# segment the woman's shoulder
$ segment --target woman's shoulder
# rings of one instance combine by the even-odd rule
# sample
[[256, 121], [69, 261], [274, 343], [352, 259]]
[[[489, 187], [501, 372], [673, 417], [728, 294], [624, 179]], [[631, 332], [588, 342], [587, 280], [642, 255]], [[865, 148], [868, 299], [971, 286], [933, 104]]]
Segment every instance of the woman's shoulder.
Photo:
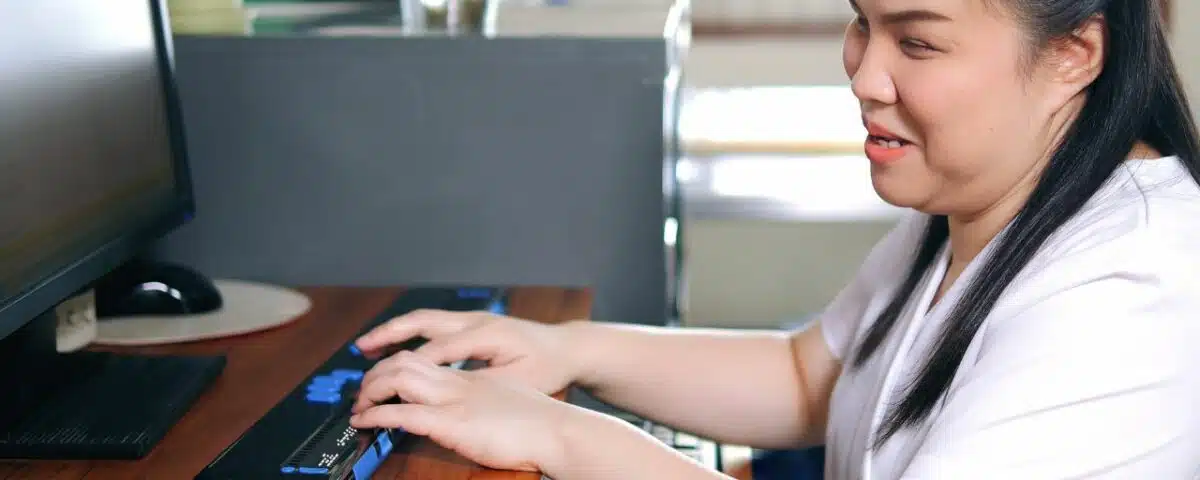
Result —
[[1081, 375], [1112, 375], [1113, 362], [1126, 370], [1130, 382], [1139, 381], [1136, 372], [1157, 372], [1182, 382], [1168, 388], [1192, 401], [1200, 400], [1200, 379], [1195, 372], [1200, 366], [1200, 351], [1193, 346], [1200, 341], [1200, 324], [1193, 319], [1200, 310], [1200, 226], [1200, 189], [1185, 171], [1155, 165], [1156, 172], [1147, 170], [1125, 174], [1134, 181], [1114, 183], [1054, 235], [1000, 296], [980, 334], [981, 357], [991, 357], [993, 362], [1051, 362], [1054, 357], [1077, 365]]
[[1149, 260], [1153, 257], [1167, 262], [1200, 258], [1200, 249], [1195, 248], [1200, 237], [1200, 188], [1185, 167], [1174, 156], [1161, 159], [1131, 162], [1119, 168], [1110, 179], [1077, 214], [1059, 229], [1040, 250], [1032, 266], [1046, 268], [1074, 259], [1113, 255], [1123, 258], [1122, 252], [1136, 256], [1138, 261], [1125, 265], [1118, 262], [1103, 262], [1114, 268], [1130, 267], [1140, 270], [1159, 268], [1164, 265]]
[[[1112, 291], [1113, 295], [1088, 300], [1091, 308], [1102, 305], [1115, 309], [1136, 304], [1183, 305], [1200, 310], [1200, 281], [1192, 279], [1200, 267], [1200, 188], [1187, 171], [1175, 158], [1169, 157], [1161, 160], [1139, 162], [1121, 168], [1084, 208], [1048, 239], [1031, 261], [1014, 280], [998, 310], [1013, 313], [1033, 308], [1040, 303], [1064, 304], [1050, 298], [1063, 295], [1075, 297], [1080, 290]], [[1111, 286], [1112, 290], [1106, 290], [1096, 285]]]

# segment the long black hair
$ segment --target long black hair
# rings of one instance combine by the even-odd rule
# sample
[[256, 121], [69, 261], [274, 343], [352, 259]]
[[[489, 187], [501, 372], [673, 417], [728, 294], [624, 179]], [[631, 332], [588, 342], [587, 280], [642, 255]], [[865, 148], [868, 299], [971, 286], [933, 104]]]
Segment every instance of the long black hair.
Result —
[[[1194, 180], [1200, 183], [1200, 147], [1189, 107], [1169, 49], [1159, 0], [1002, 0], [1011, 3], [1011, 9], [1029, 33], [1036, 51], [1054, 39], [1072, 34], [1088, 20], [1100, 14], [1106, 23], [1107, 38], [1102, 70], [1086, 92], [1086, 102], [1053, 155], [1029, 199], [996, 242], [994, 249], [949, 315], [928, 358], [900, 401], [889, 409], [876, 441], [879, 445], [896, 432], [926, 419], [945, 395], [971, 341], [1001, 294], [1051, 235], [1075, 215], [1120, 166], [1137, 143], [1143, 141], [1164, 155], [1176, 155], [1186, 166]], [[947, 217], [934, 215], [929, 222], [905, 282], [867, 332], [852, 361], [855, 368], [862, 367], [889, 334], [924, 273], [928, 270], [949, 234]]]

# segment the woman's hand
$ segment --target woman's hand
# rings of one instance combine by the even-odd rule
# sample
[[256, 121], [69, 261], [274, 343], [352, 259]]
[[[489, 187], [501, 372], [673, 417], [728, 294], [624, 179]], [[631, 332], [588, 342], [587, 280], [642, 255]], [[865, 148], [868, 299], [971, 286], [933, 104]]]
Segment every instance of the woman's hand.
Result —
[[378, 373], [362, 383], [350, 423], [357, 428], [393, 428], [425, 437], [477, 464], [494, 469], [538, 472], [551, 477], [584, 480], [619, 478], [714, 479], [731, 480], [718, 472], [706, 468], [623, 420], [568, 404], [533, 389], [474, 371], [464, 371], [441, 366], [414, 352], [405, 351], [394, 355], [389, 371]]
[[575, 413], [575, 408], [535, 390], [474, 372], [442, 367], [425, 357], [403, 350], [392, 357], [387, 368], [363, 380], [350, 424], [357, 428], [395, 428], [429, 438], [436, 443], [486, 467], [509, 470], [540, 471], [545, 465], [559, 462], [563, 455], [559, 429]]
[[[356, 346], [368, 356], [378, 356], [390, 346], [404, 342], [416, 337], [424, 337], [429, 341], [417, 349], [416, 353], [436, 364], [448, 364], [467, 359], [486, 360], [489, 366], [478, 371], [486, 375], [500, 377], [531, 387], [543, 393], [550, 394], [561, 392], [578, 377], [579, 369], [572, 356], [571, 326], [554, 326], [483, 312], [455, 312], [436, 310], [418, 310], [392, 320], [374, 329], [357, 340]], [[364, 379], [364, 384], [374, 375], [392, 371], [393, 358], [381, 360]]]

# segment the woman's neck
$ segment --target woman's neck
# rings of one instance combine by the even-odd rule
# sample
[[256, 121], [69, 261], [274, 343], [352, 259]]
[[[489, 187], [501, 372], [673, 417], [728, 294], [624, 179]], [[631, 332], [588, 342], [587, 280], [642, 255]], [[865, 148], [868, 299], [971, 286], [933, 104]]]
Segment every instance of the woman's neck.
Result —
[[[965, 268], [1012, 220], [1024, 205], [1036, 182], [1024, 182], [1007, 195], [984, 210], [970, 215], [953, 215], [948, 218], [950, 248], [952, 257], [951, 270]], [[1127, 159], [1152, 159], [1161, 157], [1162, 153], [1145, 143], [1139, 141], [1127, 156]]]
[[981, 214], [967, 217], [959, 216], [948, 216], [950, 258], [940, 284], [934, 295], [931, 307], [937, 304], [948, 290], [958, 279], [973, 259], [977, 257], [992, 239], [1003, 230], [1015, 215], [1017, 209], [1007, 208], [993, 208]]
[[1012, 210], [1007, 209], [990, 211], [986, 214], [966, 218], [953, 216], [948, 218], [949, 236], [949, 244], [952, 263], [964, 265], [971, 262], [987, 245], [996, 235], [1000, 233], [1016, 214], [1016, 210]]

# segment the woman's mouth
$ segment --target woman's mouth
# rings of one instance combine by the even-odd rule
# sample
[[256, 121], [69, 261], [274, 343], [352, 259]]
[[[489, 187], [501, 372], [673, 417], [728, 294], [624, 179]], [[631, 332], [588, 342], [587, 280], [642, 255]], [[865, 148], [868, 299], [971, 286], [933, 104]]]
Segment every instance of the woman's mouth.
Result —
[[868, 135], [868, 141], [876, 144], [882, 147], [889, 148], [899, 148], [910, 143], [901, 139], [872, 135]]
[[905, 156], [911, 143], [903, 139], [873, 135], [869, 135], [866, 140], [864, 151], [868, 159], [872, 162], [878, 164], [888, 164], [897, 161]]

